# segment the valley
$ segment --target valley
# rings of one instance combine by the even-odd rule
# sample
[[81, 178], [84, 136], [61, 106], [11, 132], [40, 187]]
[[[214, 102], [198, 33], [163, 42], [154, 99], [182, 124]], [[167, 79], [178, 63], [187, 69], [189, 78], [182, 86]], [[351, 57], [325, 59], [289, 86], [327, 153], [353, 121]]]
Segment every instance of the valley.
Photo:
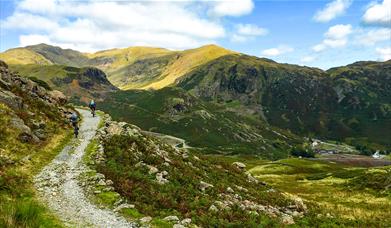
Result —
[[[72, 226], [72, 217], [81, 216], [82, 224], [100, 222], [78, 212], [66, 216], [53, 213], [60, 190], [54, 191], [56, 180], [39, 176], [37, 193], [31, 183], [33, 176], [23, 172], [31, 172], [35, 175], [70, 142], [69, 128], [64, 117], [75, 111], [74, 107], [86, 106], [92, 98], [96, 101], [101, 121], [87, 137], [83, 130], [79, 161], [87, 171], [73, 174], [71, 169], [63, 171], [86, 196], [76, 198], [86, 207], [116, 211], [113, 218], [109, 211], [110, 222], [124, 221], [155, 227], [240, 226], [255, 227], [260, 226], [277, 227], [281, 226], [368, 227], [386, 227], [390, 224], [391, 190], [391, 60], [383, 62], [359, 62], [327, 70], [282, 63], [234, 52], [215, 45], [180, 51], [148, 47], [133, 47], [88, 53], [42, 44], [7, 50], [0, 54], [2, 73], [0, 103], [1, 120], [4, 126], [12, 122], [11, 130], [0, 129], [7, 133], [1, 136], [0, 198], [7, 200], [9, 206], [1, 205], [0, 225], [9, 226], [19, 224], [18, 213], [22, 213], [30, 227], [38, 223]], [[35, 101], [36, 96], [45, 98], [63, 93], [65, 109], [56, 104], [44, 104]], [[11, 102], [10, 93], [21, 95], [28, 105], [21, 107]], [[49, 124], [44, 130], [28, 119], [42, 117]], [[22, 177], [28, 192], [16, 191], [18, 183], [15, 177]], [[35, 215], [24, 215], [23, 207], [38, 208]], [[15, 114], [32, 130], [15, 125]], [[39, 194], [47, 195], [52, 201], [43, 206]], [[79, 110], [83, 115], [83, 124], [91, 121], [86, 111]], [[29, 206], [23, 203], [25, 193], [32, 202]], [[35, 141], [42, 131], [49, 137]], [[50, 164], [55, 164], [68, 154], [57, 158]], [[33, 144], [33, 155], [26, 149]], [[55, 149], [48, 145], [54, 140]], [[43, 162], [41, 156], [50, 158]], [[31, 162], [38, 165], [31, 169]], [[63, 195], [62, 202], [69, 200]], [[41, 113], [39, 109], [50, 110]]]

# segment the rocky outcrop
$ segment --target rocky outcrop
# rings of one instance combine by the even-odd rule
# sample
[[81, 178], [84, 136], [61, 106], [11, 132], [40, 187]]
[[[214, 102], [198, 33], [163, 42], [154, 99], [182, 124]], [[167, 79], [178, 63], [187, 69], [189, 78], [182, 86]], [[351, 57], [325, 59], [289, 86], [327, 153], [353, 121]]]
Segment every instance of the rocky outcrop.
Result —
[[[67, 97], [62, 92], [54, 90], [52, 91], [48, 91], [44, 88], [40, 86], [35, 82], [21, 76], [9, 70], [7, 64], [0, 60], [0, 102], [8, 106], [10, 110], [8, 114], [9, 118], [9, 127], [19, 132], [18, 138], [21, 142], [28, 143], [38, 143], [47, 139], [46, 126], [43, 122], [42, 115], [36, 115], [37, 112], [44, 111], [50, 111], [57, 112], [61, 115], [60, 118], [65, 117], [73, 111], [70, 109], [63, 106], [67, 101]], [[39, 108], [46, 109], [44, 110], [39, 110]]]

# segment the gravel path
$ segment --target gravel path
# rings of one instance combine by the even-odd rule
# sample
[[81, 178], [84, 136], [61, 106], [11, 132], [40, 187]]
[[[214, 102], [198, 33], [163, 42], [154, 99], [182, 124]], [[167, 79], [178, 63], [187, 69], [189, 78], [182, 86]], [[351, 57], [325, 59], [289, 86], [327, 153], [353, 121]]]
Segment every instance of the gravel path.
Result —
[[81, 163], [86, 147], [94, 136], [100, 121], [100, 116], [93, 118], [89, 111], [78, 109], [83, 117], [83, 121], [80, 128], [79, 139], [74, 139], [71, 144], [65, 147], [57, 157], [38, 174], [35, 179], [35, 185], [41, 198], [58, 216], [67, 226], [74, 227], [136, 227], [135, 225], [127, 221], [122, 217], [112, 211], [106, 209], [102, 209], [90, 202], [85, 195], [84, 191], [78, 182], [78, 177], [87, 168]]

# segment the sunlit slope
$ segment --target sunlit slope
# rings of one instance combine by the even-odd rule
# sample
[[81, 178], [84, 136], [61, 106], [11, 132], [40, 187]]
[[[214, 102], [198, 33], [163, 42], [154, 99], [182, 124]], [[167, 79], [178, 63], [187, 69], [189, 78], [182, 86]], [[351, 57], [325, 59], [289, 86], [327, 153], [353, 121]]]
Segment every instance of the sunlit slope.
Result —
[[29, 50], [25, 48], [16, 48], [14, 49], [10, 49], [2, 53], [0, 53], [0, 59], [8, 63], [9, 64], [32, 64], [45, 65], [49, 65], [53, 63], [40, 54], [36, 52]]
[[[160, 89], [173, 84], [177, 79], [192, 71], [197, 67], [222, 56], [235, 53], [235, 52], [225, 49], [215, 45], [208, 45], [195, 49], [187, 50], [179, 53], [176, 60], [164, 70], [159, 80], [143, 87], [140, 89]], [[130, 88], [126, 86], [122, 88], [124, 89]]]
[[144, 81], [149, 82], [152, 77], [160, 75], [160, 70], [166, 65], [165, 61], [160, 61], [161, 58], [165, 58], [172, 55], [174, 52], [163, 48], [145, 47], [128, 47], [130, 48], [118, 49], [113, 49], [99, 52], [92, 54], [86, 54], [90, 59], [90, 64], [99, 68], [106, 72], [111, 82], [119, 88], [129, 86], [133, 88], [138, 88], [142, 85]]

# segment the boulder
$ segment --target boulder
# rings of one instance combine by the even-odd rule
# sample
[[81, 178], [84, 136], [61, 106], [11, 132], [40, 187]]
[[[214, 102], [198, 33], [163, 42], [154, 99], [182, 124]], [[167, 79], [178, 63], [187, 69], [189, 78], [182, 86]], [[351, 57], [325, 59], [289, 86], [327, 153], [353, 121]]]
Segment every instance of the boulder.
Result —
[[233, 162], [232, 165], [236, 167], [237, 167], [237, 168], [242, 170], [246, 168], [246, 165], [244, 163], [238, 162]]
[[158, 172], [159, 171], [156, 167], [152, 166], [150, 166], [148, 165], [149, 170], [148, 173], [150, 174], [154, 174]]
[[1, 102], [7, 105], [13, 109], [22, 109], [23, 107], [23, 103], [22, 99], [11, 92], [10, 91], [0, 90], [0, 102]]
[[215, 205], [211, 205], [209, 208], [209, 211], [214, 212], [218, 212], [219, 211], [217, 207]]
[[47, 136], [44, 130], [42, 129], [37, 129], [33, 131], [33, 133], [35, 136], [41, 140], [46, 140]]
[[171, 222], [178, 222], [179, 220], [180, 219], [176, 216], [168, 216], [163, 219], [163, 220]]
[[161, 172], [156, 174], [156, 179], [159, 184], [165, 184], [169, 182], [169, 179], [168, 181], [165, 177], [164, 179], [164, 176], [167, 176], [162, 173], [164, 172]]
[[144, 217], [139, 220], [141, 224], [142, 223], [149, 223], [152, 219], [152, 217], [148, 216], [146, 217]]
[[185, 218], [187, 219], [183, 219], [181, 222], [182, 225], [187, 226], [191, 224], [192, 220], [189, 218]]
[[31, 129], [27, 126], [25, 124], [23, 120], [17, 116], [15, 114], [10, 120], [9, 126], [12, 128], [19, 130], [22, 133], [31, 134]]
[[295, 224], [294, 219], [293, 220], [292, 216], [285, 214], [281, 217], [281, 222], [286, 225], [290, 225]]
[[61, 92], [57, 90], [52, 90], [54, 91], [49, 91], [49, 93], [48, 93], [51, 98], [57, 102], [55, 103], [62, 105], [66, 104], [68, 100], [66, 96]]
[[200, 181], [199, 188], [201, 191], [204, 191], [208, 188], [215, 187], [211, 184], [207, 183], [203, 181]]

